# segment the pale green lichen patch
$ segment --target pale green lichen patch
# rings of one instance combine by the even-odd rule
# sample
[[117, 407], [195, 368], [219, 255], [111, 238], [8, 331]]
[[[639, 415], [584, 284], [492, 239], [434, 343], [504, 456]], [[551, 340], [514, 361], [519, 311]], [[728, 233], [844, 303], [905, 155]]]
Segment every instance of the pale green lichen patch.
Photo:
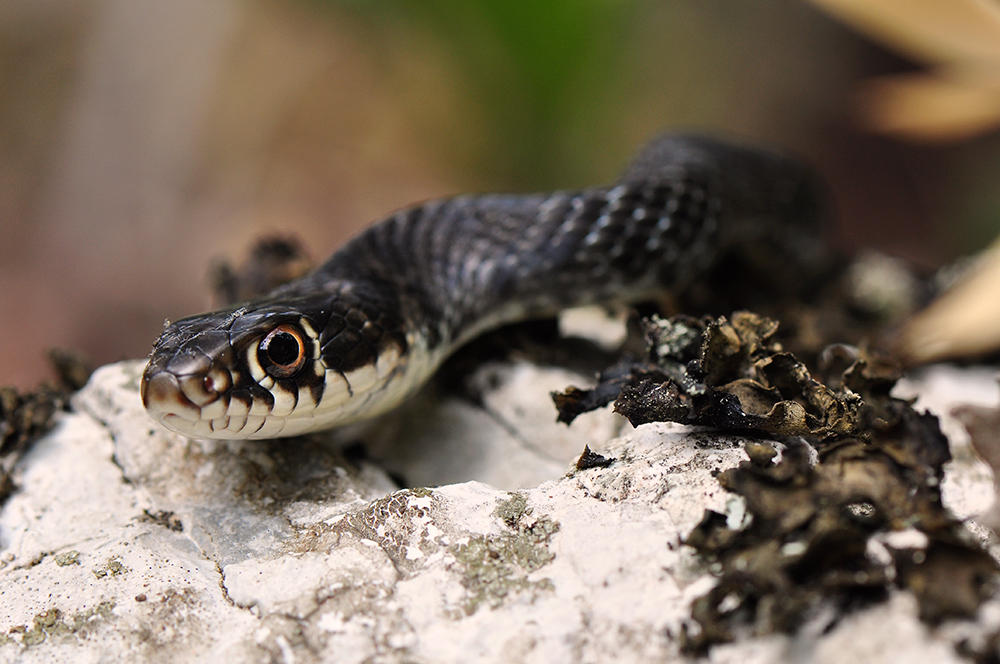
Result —
[[58, 566], [79, 565], [80, 563], [80, 552], [75, 550], [72, 550], [54, 555], [54, 561]]
[[8, 644], [20, 644], [24, 646], [34, 646], [43, 643], [47, 638], [62, 635], [79, 633], [92, 625], [99, 620], [110, 620], [114, 617], [113, 610], [116, 602], [110, 601], [104, 601], [93, 608], [78, 612], [64, 620], [62, 611], [57, 608], [51, 608], [35, 615], [30, 629], [25, 624], [10, 628], [9, 634], [0, 634], [0, 646]]
[[120, 558], [111, 556], [103, 567], [93, 570], [95, 577], [99, 579], [109, 576], [116, 577], [125, 573], [129, 570], [122, 563]]
[[553, 561], [556, 555], [547, 548], [551, 538], [559, 529], [559, 524], [544, 516], [529, 522], [526, 518], [531, 512], [524, 494], [515, 494], [511, 499], [500, 504], [494, 512], [512, 531], [496, 536], [474, 536], [465, 543], [451, 547], [449, 551], [465, 568], [461, 584], [468, 590], [463, 609], [468, 616], [484, 604], [493, 608], [500, 606], [509, 595], [523, 592], [538, 593], [555, 590], [551, 580], [546, 578], [533, 580], [528, 576]]
[[494, 511], [493, 515], [501, 519], [509, 528], [515, 528], [521, 518], [530, 512], [527, 506], [527, 499], [523, 493], [517, 492], [509, 500], [501, 502]]

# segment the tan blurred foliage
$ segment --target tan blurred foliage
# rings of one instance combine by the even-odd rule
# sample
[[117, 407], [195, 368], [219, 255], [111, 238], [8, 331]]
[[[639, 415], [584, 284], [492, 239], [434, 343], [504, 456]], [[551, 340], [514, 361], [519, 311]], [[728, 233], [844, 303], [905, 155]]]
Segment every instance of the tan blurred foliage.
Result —
[[909, 362], [924, 363], [953, 358], [975, 357], [996, 353], [1000, 348], [1000, 239], [979, 256], [963, 278], [907, 324], [902, 337], [902, 349]]
[[859, 88], [857, 102], [861, 120], [872, 129], [911, 139], [946, 141], [968, 138], [1000, 127], [1000, 3], [990, 0], [809, 0], [868, 36], [927, 66], [925, 72], [877, 77], [866, 82]]
[[[857, 94], [862, 121], [871, 129], [909, 139], [936, 141], [959, 141], [1000, 128], [1000, 2], [989, 0], [810, 0], [874, 39], [885, 44], [928, 66], [925, 72], [878, 77], [863, 83]], [[979, 258], [977, 267], [908, 325], [903, 334], [903, 351], [912, 362], [923, 363], [947, 358], [977, 356], [1000, 350], [1000, 240]]]
[[[795, 0], [772, 0], [759, 4], [616, 0], [614, 5], [525, 4], [523, 21], [505, 0], [445, 3], [242, 0], [0, 0], [0, 383], [31, 387], [45, 375], [44, 350], [53, 345], [83, 350], [97, 364], [145, 354], [165, 319], [194, 314], [208, 305], [207, 269], [216, 257], [237, 260], [261, 233], [295, 234], [319, 261], [359, 228], [408, 203], [464, 190], [548, 188], [588, 185], [612, 178], [639, 143], [664, 128], [692, 128], [809, 149], [814, 128], [839, 112], [838, 97], [850, 86], [850, 52], [858, 45], [823, 16]], [[588, 23], [555, 12], [592, 9]], [[549, 38], [562, 29], [557, 51]], [[509, 23], [488, 22], [493, 15], [508, 17]], [[560, 68], [535, 73], [557, 59]]]
[[949, 253], [933, 225], [943, 187], [940, 154], [858, 132], [845, 113], [851, 89], [886, 56], [801, 0], [707, 3], [702, 0], [590, 0], [516, 5], [503, 0], [382, 0], [373, 3], [350, 0], [31, 0], [0, 0], [0, 383], [31, 387], [45, 375], [44, 349], [55, 345], [83, 350], [97, 364], [145, 354], [165, 319], [193, 314], [208, 305], [207, 269], [216, 257], [237, 260], [261, 233], [296, 234], [316, 261], [323, 259], [352, 233], [403, 205], [457, 191], [548, 189], [610, 181], [640, 142], [665, 129], [700, 131], [727, 138], [776, 144], [811, 160], [830, 183], [840, 222], [831, 235], [846, 249], [868, 244], [933, 265]]

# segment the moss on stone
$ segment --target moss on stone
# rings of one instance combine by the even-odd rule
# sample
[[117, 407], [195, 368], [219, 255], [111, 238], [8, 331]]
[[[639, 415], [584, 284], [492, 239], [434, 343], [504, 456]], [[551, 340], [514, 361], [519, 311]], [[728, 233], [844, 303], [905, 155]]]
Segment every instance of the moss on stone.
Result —
[[469, 616], [484, 604], [491, 607], [499, 607], [509, 595], [521, 592], [538, 593], [555, 589], [551, 580], [546, 578], [536, 580], [528, 579], [529, 575], [550, 563], [556, 556], [547, 548], [551, 538], [559, 529], [558, 523], [544, 516], [529, 522], [525, 517], [531, 514], [525, 495], [517, 492], [510, 500], [502, 502], [493, 513], [512, 531], [496, 536], [473, 536], [467, 542], [451, 547], [448, 551], [465, 567], [461, 584], [468, 590], [463, 609]]

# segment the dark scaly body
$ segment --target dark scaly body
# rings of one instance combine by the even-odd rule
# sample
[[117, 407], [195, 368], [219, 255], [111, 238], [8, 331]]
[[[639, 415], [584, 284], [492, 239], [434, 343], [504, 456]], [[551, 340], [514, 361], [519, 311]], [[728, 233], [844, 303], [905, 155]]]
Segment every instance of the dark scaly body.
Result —
[[796, 259], [815, 247], [818, 209], [810, 176], [797, 164], [782, 157], [699, 138], [664, 137], [648, 145], [615, 186], [549, 194], [461, 196], [428, 202], [402, 211], [356, 236], [314, 272], [236, 310], [212, 313], [179, 321], [166, 329], [154, 348], [143, 379], [143, 399], [152, 416], [173, 429], [196, 436], [230, 438], [290, 435], [374, 416], [398, 404], [422, 385], [450, 352], [473, 336], [500, 325], [590, 303], [640, 300], [692, 282], [726, 253], [748, 253], [757, 261]]

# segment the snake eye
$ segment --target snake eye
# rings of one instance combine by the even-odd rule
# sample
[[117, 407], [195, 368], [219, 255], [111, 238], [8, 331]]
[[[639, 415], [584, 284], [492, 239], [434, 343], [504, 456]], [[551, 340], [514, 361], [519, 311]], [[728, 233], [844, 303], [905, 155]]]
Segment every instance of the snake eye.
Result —
[[265, 336], [258, 346], [258, 358], [266, 373], [275, 378], [287, 378], [299, 371], [305, 363], [306, 358], [303, 334], [299, 329], [291, 325], [284, 324], [275, 328]]

